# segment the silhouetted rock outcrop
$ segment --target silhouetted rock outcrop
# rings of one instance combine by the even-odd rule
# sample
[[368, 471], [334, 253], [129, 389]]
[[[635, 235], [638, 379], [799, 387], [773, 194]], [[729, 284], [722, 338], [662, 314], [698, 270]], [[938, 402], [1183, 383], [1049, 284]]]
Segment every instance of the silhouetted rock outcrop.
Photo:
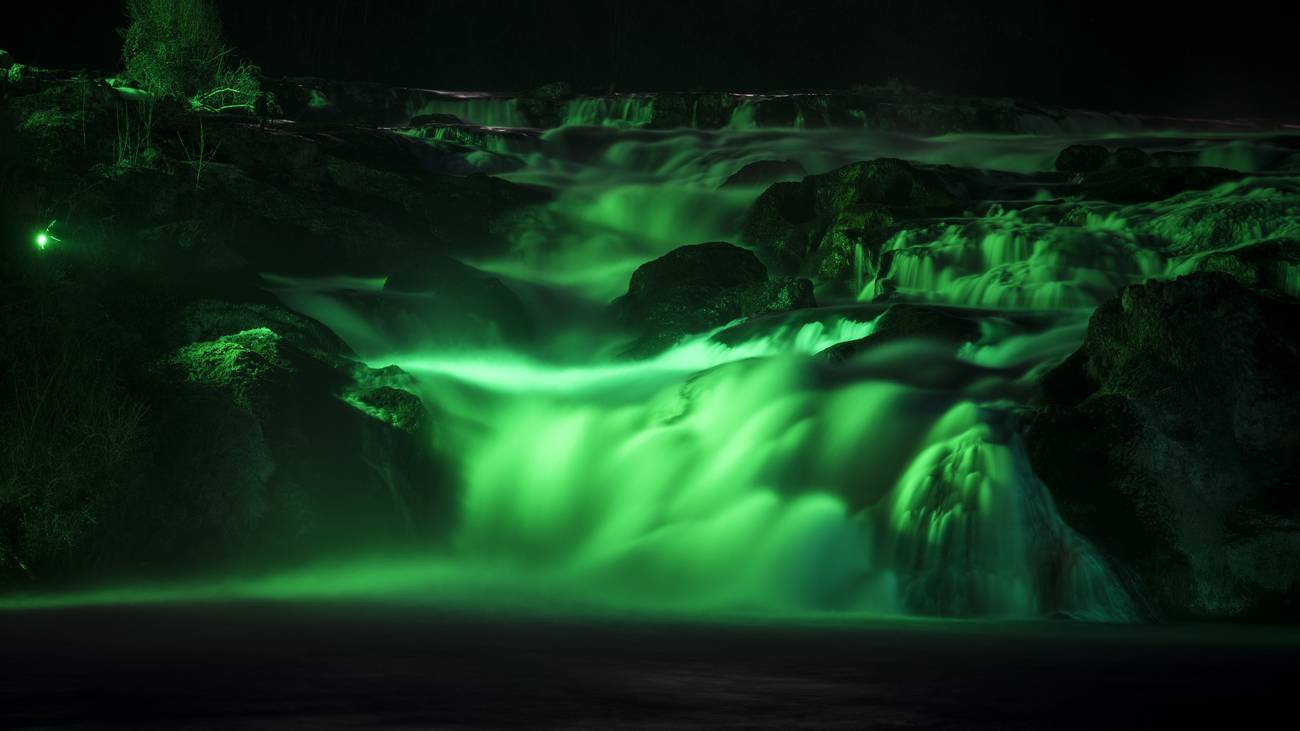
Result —
[[1104, 147], [1097, 145], [1072, 145], [1061, 151], [1054, 162], [1056, 170], [1064, 172], [1092, 172], [1104, 168], [1110, 158], [1110, 152]]
[[640, 266], [632, 276], [627, 293], [615, 302], [624, 323], [640, 336], [627, 352], [631, 355], [649, 355], [668, 347], [686, 335], [716, 328], [741, 317], [815, 306], [811, 283], [805, 279], [769, 279], [766, 267], [751, 252], [727, 243], [716, 242], [680, 247], [657, 259]]
[[1047, 407], [1027, 429], [1026, 442], [1034, 469], [1052, 491], [1063, 517], [1114, 560], [1158, 616], [1189, 619], [1293, 619], [1300, 593], [1300, 467], [1300, 302], [1250, 292], [1224, 274], [1201, 274], [1126, 288], [1094, 313], [1083, 347], [1043, 379]]
[[768, 185], [778, 182], [795, 181], [799, 180], [806, 176], [807, 172], [798, 162], [790, 160], [760, 160], [746, 165], [731, 175], [721, 184], [721, 188]]
[[1300, 240], [1287, 238], [1266, 241], [1232, 249], [1210, 253], [1197, 261], [1197, 271], [1222, 272], [1229, 275], [1246, 287], [1283, 293], [1293, 297], [1300, 297]]
[[1139, 203], [1161, 200], [1186, 191], [1210, 189], [1227, 182], [1239, 180], [1244, 176], [1240, 173], [1222, 168], [1188, 166], [1184, 167], [1139, 167], [1106, 169], [1086, 174], [1080, 186], [1082, 193], [1087, 197], [1115, 203]]

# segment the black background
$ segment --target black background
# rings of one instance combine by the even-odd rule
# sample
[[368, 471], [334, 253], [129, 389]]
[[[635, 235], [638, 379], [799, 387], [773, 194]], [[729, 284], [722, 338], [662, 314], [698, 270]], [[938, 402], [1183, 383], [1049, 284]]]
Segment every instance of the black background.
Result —
[[[1047, 103], [1107, 110], [1220, 117], [1256, 115], [1300, 122], [1300, 99], [1293, 80], [1300, 66], [1287, 38], [1293, 23], [1261, 2], [1236, 2], [1199, 9], [1196, 3], [1103, 3], [798, 0], [389, 0], [224, 0], [221, 5], [228, 41], [271, 75], [311, 75], [446, 89], [517, 90], [562, 79], [585, 91], [720, 89], [738, 91], [839, 87], [894, 79], [929, 89], [960, 94], [1022, 97]], [[117, 68], [120, 44], [114, 28], [124, 24], [120, 3], [111, 0], [91, 6], [51, 1], [28, 7], [25, 21], [9, 15], [0, 26], [0, 44], [19, 61], [47, 66]]]

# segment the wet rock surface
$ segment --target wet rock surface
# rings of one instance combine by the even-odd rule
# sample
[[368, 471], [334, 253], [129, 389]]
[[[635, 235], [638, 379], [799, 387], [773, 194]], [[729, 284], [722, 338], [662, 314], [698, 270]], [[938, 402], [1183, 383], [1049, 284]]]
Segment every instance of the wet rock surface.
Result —
[[844, 363], [869, 348], [906, 339], [936, 341], [956, 346], [977, 340], [980, 334], [979, 323], [947, 312], [942, 309], [901, 303], [890, 305], [877, 321], [874, 331], [866, 337], [838, 344], [819, 353], [818, 357], [830, 363]]
[[1300, 301], [1248, 291], [1225, 274], [1212, 273], [1130, 287], [1094, 312], [1083, 347], [1043, 379], [1047, 408], [1032, 421], [1025, 438], [1035, 471], [1051, 489], [1064, 517], [1129, 572], [1135, 587], [1158, 617], [1189, 619], [1284, 619], [1293, 616], [1300, 593], [1300, 567], [1290, 559], [1300, 548], [1300, 514], [1296, 478], [1300, 471], [1300, 431], [1295, 430], [1300, 408]]
[[627, 293], [615, 303], [623, 320], [640, 337], [627, 351], [633, 355], [649, 355], [664, 349], [686, 335], [716, 328], [742, 317], [816, 306], [809, 280], [783, 278], [770, 280], [765, 266], [750, 251], [725, 243], [706, 243], [680, 247], [660, 258], [642, 265], [632, 276]]
[[778, 182], [787, 182], [800, 180], [808, 174], [802, 165], [794, 161], [788, 160], [763, 160], [747, 164], [724, 181], [720, 187], [759, 186], [765, 186]]

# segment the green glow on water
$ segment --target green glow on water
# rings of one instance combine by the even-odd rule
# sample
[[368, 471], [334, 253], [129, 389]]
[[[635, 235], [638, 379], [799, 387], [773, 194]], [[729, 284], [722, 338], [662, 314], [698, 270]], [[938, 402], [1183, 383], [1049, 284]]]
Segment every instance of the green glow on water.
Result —
[[[184, 601], [366, 599], [535, 613], [616, 612], [688, 616], [881, 617], [910, 615], [1032, 617], [1059, 610], [1094, 619], [1125, 619], [1133, 610], [1100, 559], [1062, 523], [1003, 425], [998, 399], [1016, 385], [921, 344], [877, 349], [856, 362], [857, 378], [830, 382], [810, 352], [871, 333], [873, 322], [841, 318], [779, 325], [727, 346], [707, 335], [687, 340], [658, 358], [638, 362], [557, 365], [498, 353], [403, 357], [372, 361], [373, 366], [394, 361], [418, 379], [424, 397], [439, 408], [442, 446], [460, 457], [464, 482], [460, 522], [447, 553], [379, 558], [316, 566], [271, 576], [8, 599], [5, 607]], [[1042, 561], [1067, 568], [1061, 582], [1043, 586]]]
[[[853, 288], [868, 303], [889, 283], [900, 299], [961, 307], [981, 325], [981, 338], [957, 350], [920, 339], [885, 343], [835, 367], [813, 356], [830, 346], [871, 336], [881, 306], [858, 304], [728, 326], [686, 338], [657, 356], [635, 361], [618, 358], [620, 336], [592, 327], [638, 265], [685, 243], [737, 239], [737, 225], [759, 190], [718, 188], [731, 174], [752, 161], [791, 160], [816, 173], [856, 160], [899, 154], [918, 161], [1024, 172], [1043, 171], [1071, 136], [952, 135], [919, 139], [871, 130], [759, 130], [749, 101], [734, 104], [729, 130], [646, 131], [653, 102], [630, 98], [570, 102], [564, 127], [544, 133], [512, 180], [551, 187], [554, 200], [502, 224], [511, 251], [473, 264], [499, 275], [521, 293], [544, 294], [526, 305], [542, 331], [537, 345], [511, 346], [489, 339], [427, 344], [418, 322], [385, 329], [383, 278], [330, 277], [311, 281], [266, 277], [286, 304], [327, 324], [373, 367], [397, 365], [411, 375], [437, 423], [437, 449], [455, 460], [460, 510], [447, 550], [420, 556], [373, 556], [261, 576], [4, 599], [0, 607], [132, 602], [359, 598], [532, 612], [609, 611], [691, 615], [1035, 617], [1059, 611], [1091, 619], [1131, 619], [1135, 608], [1104, 560], [1059, 518], [1045, 488], [1029, 470], [1017, 436], [1017, 411], [1035, 391], [1035, 373], [1076, 349], [1091, 309], [1125, 284], [1180, 272], [1225, 240], [1244, 242], [1293, 233], [1300, 191], [1292, 179], [1253, 178], [1212, 191], [1133, 207], [1072, 200], [1039, 189], [1030, 200], [903, 226], [883, 243], [892, 264], [878, 272], [861, 244], [854, 249]], [[438, 97], [409, 111], [456, 114], [465, 121], [507, 126], [525, 123], [513, 99]], [[429, 137], [482, 147], [483, 154], [510, 151], [501, 137], [438, 127]], [[198, 369], [226, 350], [180, 350]], [[1300, 290], [1300, 266], [1275, 273], [1285, 287]], [[40, 249], [55, 241], [51, 224], [35, 238]], [[1228, 139], [1209, 148], [1240, 154]], [[232, 336], [250, 348], [249, 330]]]

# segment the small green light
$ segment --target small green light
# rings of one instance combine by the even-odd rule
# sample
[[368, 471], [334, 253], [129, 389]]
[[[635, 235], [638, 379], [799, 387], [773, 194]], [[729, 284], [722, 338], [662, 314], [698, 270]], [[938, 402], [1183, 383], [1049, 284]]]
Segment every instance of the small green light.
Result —
[[40, 250], [45, 250], [50, 243], [59, 242], [59, 238], [53, 235], [52, 230], [58, 219], [50, 221], [44, 228], [36, 233], [35, 238], [35, 243]]

